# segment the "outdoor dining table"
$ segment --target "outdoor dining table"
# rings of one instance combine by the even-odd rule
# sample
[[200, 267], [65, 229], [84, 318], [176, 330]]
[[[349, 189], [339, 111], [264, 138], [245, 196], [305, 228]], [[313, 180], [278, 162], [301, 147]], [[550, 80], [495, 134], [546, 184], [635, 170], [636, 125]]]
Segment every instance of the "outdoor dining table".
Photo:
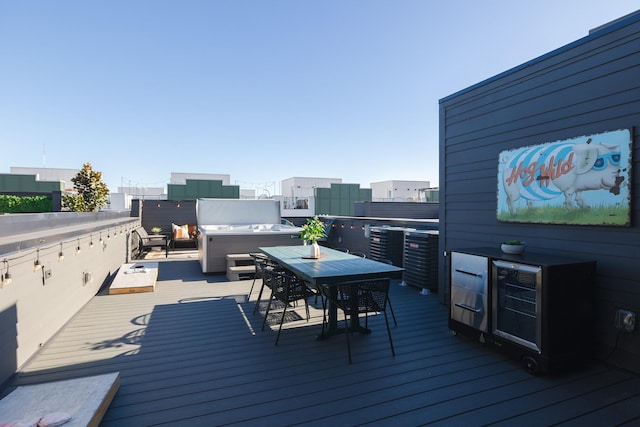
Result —
[[[319, 291], [332, 293], [334, 300], [337, 293], [337, 285], [341, 283], [373, 279], [389, 278], [394, 279], [402, 277], [403, 268], [342, 252], [321, 246], [319, 259], [309, 258], [310, 250], [308, 246], [292, 246], [260, 247], [260, 251], [304, 281], [312, 285]], [[334, 304], [330, 304], [328, 310], [328, 325], [325, 335], [331, 335], [343, 332], [337, 325], [337, 308]], [[358, 316], [352, 316], [349, 329], [354, 331], [369, 332], [360, 326]]]

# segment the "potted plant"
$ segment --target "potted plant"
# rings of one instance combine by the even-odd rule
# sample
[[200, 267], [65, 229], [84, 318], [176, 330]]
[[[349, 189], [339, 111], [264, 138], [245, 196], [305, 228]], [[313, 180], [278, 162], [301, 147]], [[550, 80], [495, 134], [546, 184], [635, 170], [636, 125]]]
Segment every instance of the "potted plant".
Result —
[[511, 254], [522, 254], [525, 249], [525, 242], [518, 240], [510, 240], [501, 243], [501, 249], [504, 253]]
[[152, 233], [155, 234], [160, 234], [162, 232], [162, 228], [158, 227], [152, 227], [151, 230]]
[[302, 226], [302, 230], [299, 235], [306, 245], [309, 241], [311, 244], [311, 258], [318, 258], [320, 253], [319, 246], [317, 242], [319, 239], [325, 237], [325, 227], [323, 222], [319, 220], [317, 215], [312, 218], [306, 220], [308, 221]]

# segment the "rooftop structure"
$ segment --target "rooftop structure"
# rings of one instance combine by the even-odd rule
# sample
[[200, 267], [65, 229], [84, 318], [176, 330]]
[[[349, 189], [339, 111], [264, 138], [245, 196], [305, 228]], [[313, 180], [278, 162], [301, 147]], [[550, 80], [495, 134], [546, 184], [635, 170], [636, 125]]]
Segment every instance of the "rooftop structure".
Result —
[[[640, 10], [603, 27], [576, 41], [460, 91], [440, 100], [440, 137], [440, 183], [442, 190], [440, 207], [440, 253], [448, 254], [457, 249], [480, 247], [497, 247], [502, 242], [517, 240], [526, 242], [526, 250], [558, 258], [567, 257], [596, 262], [597, 293], [589, 309], [595, 316], [592, 343], [599, 356], [615, 364], [637, 371], [640, 366], [640, 342], [634, 314], [640, 313], [640, 291], [636, 266], [640, 261], [640, 173], [639, 138], [640, 102], [628, 94], [637, 92], [640, 72]], [[445, 274], [445, 262], [441, 262], [441, 274]], [[627, 329], [619, 319], [626, 319]]]
[[187, 179], [194, 180], [203, 180], [218, 181], [222, 181], [222, 185], [230, 185], [230, 174], [222, 174], [200, 173], [189, 173], [171, 172], [170, 184], [175, 184], [184, 185], [187, 183]]
[[391, 180], [386, 181], [376, 182], [370, 184], [372, 192], [372, 201], [424, 201], [424, 196], [423, 192], [430, 187], [430, 181]]
[[59, 181], [64, 183], [64, 189], [73, 189], [74, 184], [73, 184], [72, 180], [78, 173], [79, 169], [50, 168], [44, 167], [10, 167], [10, 173], [17, 175], [35, 175], [37, 181]]

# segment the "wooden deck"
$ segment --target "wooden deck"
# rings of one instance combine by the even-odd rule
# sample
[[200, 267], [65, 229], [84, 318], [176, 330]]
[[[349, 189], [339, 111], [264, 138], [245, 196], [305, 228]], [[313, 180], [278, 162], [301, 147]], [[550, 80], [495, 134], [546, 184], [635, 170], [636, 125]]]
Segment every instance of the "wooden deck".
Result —
[[[447, 308], [437, 302], [437, 297], [421, 295], [417, 288], [392, 286], [391, 298], [399, 326], [391, 328], [397, 356], [392, 358], [382, 316], [369, 318], [373, 334], [353, 336], [353, 365], [348, 365], [345, 336], [336, 336], [322, 342], [315, 339], [320, 330], [321, 310], [313, 308], [311, 322], [304, 321], [303, 305], [289, 317], [278, 346], [274, 346], [275, 330], [260, 331], [262, 313], [252, 315], [259, 282], [247, 302], [251, 281], [228, 282], [224, 275], [202, 275], [197, 258], [179, 259], [172, 253], [167, 261], [161, 260], [155, 293], [97, 295], [15, 378], [13, 386], [116, 372], [120, 373], [121, 385], [103, 420], [103, 426], [187, 425], [192, 426], [237, 425], [394, 425], [447, 425], [464, 426], [495, 425], [539, 426], [548, 425], [579, 426], [639, 425], [640, 419], [640, 376], [597, 362], [576, 372], [535, 377], [525, 372], [518, 363], [480, 344], [452, 334], [447, 327]], [[277, 311], [269, 324], [276, 324]]]

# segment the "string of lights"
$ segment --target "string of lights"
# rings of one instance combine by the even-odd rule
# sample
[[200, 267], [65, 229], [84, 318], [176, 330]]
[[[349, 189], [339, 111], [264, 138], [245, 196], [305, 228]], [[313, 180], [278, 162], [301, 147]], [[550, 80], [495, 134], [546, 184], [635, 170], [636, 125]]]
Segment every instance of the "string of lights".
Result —
[[[70, 238], [57, 240], [31, 248], [23, 250], [19, 250], [5, 255], [0, 262], [0, 290], [12, 283], [14, 278], [10, 271], [10, 267], [15, 269], [25, 264], [31, 264], [34, 271], [44, 269], [45, 264], [43, 260], [55, 256], [59, 263], [64, 262], [69, 253], [81, 254], [83, 248], [91, 250], [95, 247], [94, 242], [94, 237], [99, 238], [98, 243], [104, 251], [108, 241], [114, 238], [127, 234], [138, 226], [132, 223], [131, 224], [111, 226], [101, 231], [84, 234]], [[40, 243], [44, 243], [41, 239]]]

